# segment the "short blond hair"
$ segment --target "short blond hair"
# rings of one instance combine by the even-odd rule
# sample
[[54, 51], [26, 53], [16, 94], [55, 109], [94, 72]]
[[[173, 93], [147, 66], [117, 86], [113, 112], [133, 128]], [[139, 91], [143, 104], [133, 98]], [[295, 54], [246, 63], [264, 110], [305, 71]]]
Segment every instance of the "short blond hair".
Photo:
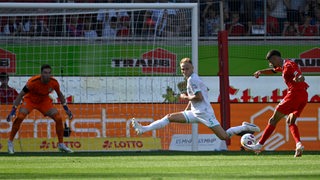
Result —
[[180, 64], [184, 63], [188, 63], [192, 64], [192, 63], [191, 59], [186, 57], [187, 58], [182, 58], [180, 62]]

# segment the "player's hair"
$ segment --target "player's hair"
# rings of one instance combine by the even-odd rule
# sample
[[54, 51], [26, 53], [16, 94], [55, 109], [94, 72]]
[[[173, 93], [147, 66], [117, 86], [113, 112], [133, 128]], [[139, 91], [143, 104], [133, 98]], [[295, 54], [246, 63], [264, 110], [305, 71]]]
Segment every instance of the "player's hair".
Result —
[[2, 80], [7, 79], [9, 78], [9, 77], [7, 73], [3, 72], [1, 72], [0, 75], [0, 79], [4, 79]]
[[275, 55], [281, 57], [281, 55], [280, 51], [276, 50], [271, 50], [267, 53], [266, 58], [268, 60], [270, 60], [271, 57]]
[[52, 69], [50, 65], [48, 64], [43, 64], [41, 67], [41, 71], [42, 73], [44, 69], [50, 69], [51, 70]]
[[190, 58], [182, 58], [180, 62], [180, 64], [188, 62], [188, 63], [192, 64], [192, 62]]

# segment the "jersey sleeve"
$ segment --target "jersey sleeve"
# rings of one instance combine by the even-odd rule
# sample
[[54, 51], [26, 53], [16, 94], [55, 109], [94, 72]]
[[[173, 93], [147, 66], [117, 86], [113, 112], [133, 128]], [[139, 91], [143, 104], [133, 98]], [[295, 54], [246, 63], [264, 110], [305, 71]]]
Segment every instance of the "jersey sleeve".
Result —
[[287, 63], [285, 68], [286, 74], [290, 74], [294, 76], [295, 77], [299, 76], [300, 74], [301, 76], [301, 72], [296, 64], [292, 63], [288, 64], [290, 63]]
[[35, 88], [35, 78], [33, 77], [31, 78], [27, 81], [26, 86], [29, 90], [31, 90]]
[[292, 72], [294, 76], [294, 77], [298, 77], [298, 76], [302, 75], [301, 70], [300, 70], [298, 65], [294, 63], [291, 70], [292, 70]]
[[282, 67], [277, 67], [272, 70], [275, 72], [282, 72], [283, 71]]
[[190, 79], [189, 81], [191, 89], [191, 92], [192, 90], [193, 94], [197, 94], [196, 93], [201, 91], [200, 86], [200, 84], [198, 83], [199, 82], [194, 79]]
[[57, 94], [60, 94], [61, 93], [60, 86], [57, 80], [53, 78], [52, 77], [53, 83], [53, 88]]

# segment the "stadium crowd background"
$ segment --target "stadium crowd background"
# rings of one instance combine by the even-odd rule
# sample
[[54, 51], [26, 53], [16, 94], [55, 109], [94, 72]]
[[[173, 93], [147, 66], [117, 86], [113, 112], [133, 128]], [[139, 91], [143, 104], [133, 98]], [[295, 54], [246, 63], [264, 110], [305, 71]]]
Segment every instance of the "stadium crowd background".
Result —
[[[132, 13], [125, 10], [113, 10], [107, 12], [103, 11], [93, 14], [68, 15], [64, 17], [60, 15], [50, 16], [45, 15], [37, 16], [2, 16], [0, 22], [1, 36], [57, 36], [80, 37], [115, 37], [120, 36], [124, 37], [133, 36], [153, 36], [153, 35], [165, 37], [170, 36], [183, 36], [190, 28], [187, 22], [182, 22], [187, 19], [186, 14], [177, 9], [168, 9], [140, 11]], [[320, 0], [266, 0], [267, 7], [264, 9], [264, 0], [224, 0], [224, 22], [226, 30], [228, 30], [229, 36], [259, 36], [263, 35], [272, 36], [319, 36], [320, 18]], [[218, 0], [132, 0], [36, 0], [0, 0], [0, 2], [47, 2], [56, 3], [60, 2], [89, 3], [164, 3], [168, 2], [175, 3], [189, 2], [198, 3], [200, 8], [199, 14], [200, 20], [200, 35], [205, 37], [216, 36], [220, 28], [219, 5]], [[263, 27], [266, 23], [266, 28]]]

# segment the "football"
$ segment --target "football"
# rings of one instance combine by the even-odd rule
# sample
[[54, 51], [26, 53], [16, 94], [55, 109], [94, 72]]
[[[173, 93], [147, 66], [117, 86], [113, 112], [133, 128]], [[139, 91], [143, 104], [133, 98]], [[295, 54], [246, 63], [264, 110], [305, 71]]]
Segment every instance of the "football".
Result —
[[240, 142], [243, 147], [246, 147], [248, 145], [256, 144], [256, 139], [254, 135], [249, 133], [246, 134], [245, 134], [241, 137], [241, 141]]

